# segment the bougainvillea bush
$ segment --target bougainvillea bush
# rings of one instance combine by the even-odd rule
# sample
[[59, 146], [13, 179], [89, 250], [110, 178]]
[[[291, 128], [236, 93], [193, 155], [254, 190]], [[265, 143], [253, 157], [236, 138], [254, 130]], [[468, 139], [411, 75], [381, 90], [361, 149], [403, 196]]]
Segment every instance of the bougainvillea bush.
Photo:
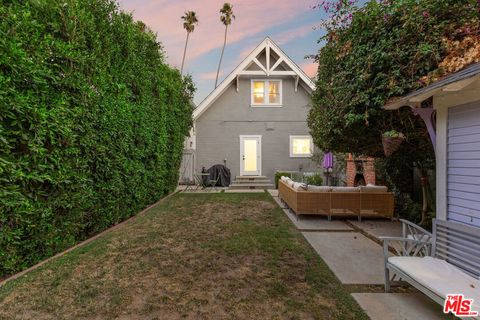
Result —
[[[432, 167], [434, 160], [433, 150], [425, 126], [419, 117], [415, 117], [408, 107], [394, 112], [381, 109], [388, 99], [406, 94], [427, 84], [430, 75], [445, 75], [445, 61], [452, 53], [450, 42], [462, 43], [462, 39], [477, 39], [479, 34], [479, 5], [476, 0], [414, 0], [368, 1], [362, 8], [350, 0], [338, 0], [320, 2], [318, 9], [330, 12], [330, 19], [321, 23], [326, 29], [326, 36], [321, 39], [325, 44], [316, 57], [319, 64], [312, 108], [308, 121], [314, 141], [321, 149], [339, 152], [349, 152], [384, 158], [381, 140], [382, 134], [393, 130], [403, 133], [406, 139], [397, 152], [385, 160], [385, 172], [391, 185], [405, 194], [412, 190], [412, 167], [415, 165], [424, 171]], [[470, 50], [462, 61], [466, 64], [475, 62], [475, 52], [471, 48], [459, 49], [457, 44], [458, 54]]]
[[184, 138], [191, 125], [193, 85], [187, 77], [184, 81], [178, 71], [166, 65], [163, 51], [154, 34], [142, 22], [134, 22], [131, 16], [120, 11], [117, 4], [110, 0], [44, 0], [16, 1], [0, 0], [0, 269], [0, 277], [21, 270], [127, 218], [174, 189], [176, 185]]

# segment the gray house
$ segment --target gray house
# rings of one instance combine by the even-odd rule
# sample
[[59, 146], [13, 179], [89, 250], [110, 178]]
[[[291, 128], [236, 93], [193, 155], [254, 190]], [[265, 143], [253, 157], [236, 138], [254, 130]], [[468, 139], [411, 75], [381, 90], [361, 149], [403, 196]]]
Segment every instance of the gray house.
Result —
[[199, 172], [203, 166], [207, 168], [215, 164], [224, 164], [231, 170], [233, 187], [241, 181], [249, 180], [259, 187], [268, 186], [276, 171], [317, 171], [317, 166], [310, 159], [313, 152], [313, 144], [306, 121], [311, 102], [311, 94], [314, 88], [312, 81], [268, 36], [227, 76], [225, 80], [203, 100], [193, 112], [194, 124], [190, 137], [187, 141], [182, 171], [185, 179], [187, 172]]

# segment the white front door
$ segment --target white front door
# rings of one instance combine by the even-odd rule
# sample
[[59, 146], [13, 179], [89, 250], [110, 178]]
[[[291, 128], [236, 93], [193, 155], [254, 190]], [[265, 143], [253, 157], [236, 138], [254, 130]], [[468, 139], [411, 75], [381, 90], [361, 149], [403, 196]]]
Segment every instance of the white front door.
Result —
[[241, 135], [240, 138], [240, 175], [249, 175], [256, 176], [261, 175], [261, 135]]

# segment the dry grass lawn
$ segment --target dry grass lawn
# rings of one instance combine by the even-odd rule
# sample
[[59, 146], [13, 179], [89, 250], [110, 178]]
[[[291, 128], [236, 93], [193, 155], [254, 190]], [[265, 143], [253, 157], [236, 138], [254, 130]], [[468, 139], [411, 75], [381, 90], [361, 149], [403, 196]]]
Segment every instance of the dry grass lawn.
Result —
[[315, 253], [268, 194], [219, 194], [177, 194], [134, 220], [85, 246], [79, 248], [0, 288], [0, 318], [5, 319], [368, 319], [321, 259]]

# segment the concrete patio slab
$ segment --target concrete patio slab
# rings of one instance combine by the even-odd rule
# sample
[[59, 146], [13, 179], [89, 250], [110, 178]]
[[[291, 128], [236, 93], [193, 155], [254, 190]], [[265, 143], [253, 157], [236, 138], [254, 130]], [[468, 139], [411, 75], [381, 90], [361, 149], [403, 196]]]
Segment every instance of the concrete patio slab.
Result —
[[352, 293], [352, 295], [362, 308], [372, 320], [412, 320], [423, 319], [427, 320], [442, 319], [446, 317], [442, 312], [441, 306], [435, 303], [422, 294], [418, 293]]
[[328, 221], [327, 217], [302, 215], [297, 217], [294, 213], [287, 209], [282, 209], [285, 213], [294, 224], [300, 231], [306, 231], [310, 232], [315, 231], [355, 231], [341, 220], [334, 220]]
[[377, 238], [381, 236], [393, 236], [397, 237], [402, 235], [402, 227], [401, 222], [397, 221], [385, 220], [364, 220], [360, 222], [357, 220], [349, 220], [350, 223], [357, 227], [361, 229], [372, 236]]
[[343, 284], [384, 284], [384, 264], [383, 251], [381, 246], [359, 233], [355, 232], [302, 232], [303, 235]]
[[303, 215], [298, 217], [293, 213], [286, 209], [284, 204], [279, 201], [278, 197], [274, 197], [275, 202], [282, 208], [284, 212], [289, 218], [296, 227], [301, 231], [353, 231], [353, 228], [345, 224], [343, 221], [337, 220], [328, 221], [327, 217], [317, 216], [311, 216]]
[[270, 189], [268, 190], [267, 190], [272, 196], [273, 197], [278, 197], [278, 190], [274, 189]]

